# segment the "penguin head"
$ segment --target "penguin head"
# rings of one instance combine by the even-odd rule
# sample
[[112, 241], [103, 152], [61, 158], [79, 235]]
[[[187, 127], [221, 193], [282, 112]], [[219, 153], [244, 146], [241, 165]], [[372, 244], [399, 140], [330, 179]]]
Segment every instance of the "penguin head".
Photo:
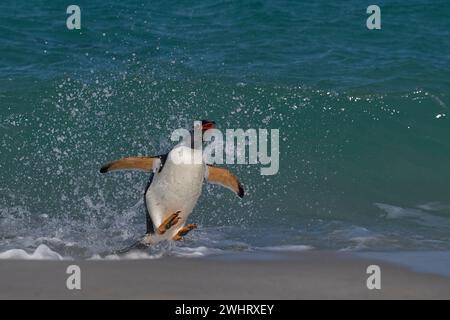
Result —
[[193, 132], [197, 130], [199, 134], [201, 129], [201, 135], [198, 135], [197, 138], [201, 138], [202, 139], [202, 143], [204, 143], [203, 138], [204, 133], [208, 130], [215, 128], [215, 123], [214, 121], [206, 120], [202, 120], [200, 121], [196, 121], [193, 128], [190, 132], [190, 138], [191, 136], [190, 144], [192, 149], [195, 144], [194, 145], [194, 140], [196, 136]]
[[202, 132], [204, 132], [210, 129], [216, 128], [215, 127], [215, 123], [214, 121], [206, 120], [202, 120], [201, 122], [201, 126]]
[[201, 130], [202, 134], [203, 135], [207, 130], [215, 128], [215, 123], [214, 121], [206, 120], [202, 120], [200, 121], [196, 121], [194, 122], [194, 126], [190, 132], [191, 133], [192, 133], [196, 130]]

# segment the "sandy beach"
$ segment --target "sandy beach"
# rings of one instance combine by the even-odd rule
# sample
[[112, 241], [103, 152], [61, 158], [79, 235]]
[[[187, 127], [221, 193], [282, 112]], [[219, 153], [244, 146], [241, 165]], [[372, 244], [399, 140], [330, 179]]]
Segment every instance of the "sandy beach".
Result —
[[[249, 259], [198, 258], [194, 259], [178, 258], [166, 258], [155, 260], [83, 261], [44, 261], [0, 260], [0, 299], [196, 299], [450, 299], [450, 278], [422, 273], [417, 273], [405, 268], [376, 260], [359, 258], [346, 254], [309, 252], [281, 254], [272, 259]], [[81, 269], [81, 290], [70, 290], [66, 289], [67, 266], [77, 264]], [[368, 290], [366, 284], [367, 277], [366, 270], [371, 263], [381, 267], [381, 290]]]

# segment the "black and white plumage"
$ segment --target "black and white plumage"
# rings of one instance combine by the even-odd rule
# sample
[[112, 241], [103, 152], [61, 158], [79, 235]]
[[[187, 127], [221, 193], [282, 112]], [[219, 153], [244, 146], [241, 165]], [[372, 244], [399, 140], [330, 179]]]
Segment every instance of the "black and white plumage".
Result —
[[[193, 224], [186, 224], [189, 216], [192, 212], [201, 194], [204, 179], [211, 183], [220, 184], [234, 191], [239, 197], [243, 197], [244, 191], [238, 179], [228, 170], [204, 163], [201, 149], [196, 149], [193, 143], [187, 143], [182, 141], [167, 154], [151, 157], [131, 157], [111, 162], [102, 167], [100, 171], [104, 173], [115, 170], [134, 169], [152, 172], [149, 182], [145, 190], [144, 200], [147, 211], [147, 233], [142, 242], [146, 244], [154, 244], [163, 240], [179, 240], [197, 226]], [[208, 121], [202, 121], [202, 132], [214, 127], [214, 122]], [[192, 159], [199, 159], [199, 161], [192, 161]]]

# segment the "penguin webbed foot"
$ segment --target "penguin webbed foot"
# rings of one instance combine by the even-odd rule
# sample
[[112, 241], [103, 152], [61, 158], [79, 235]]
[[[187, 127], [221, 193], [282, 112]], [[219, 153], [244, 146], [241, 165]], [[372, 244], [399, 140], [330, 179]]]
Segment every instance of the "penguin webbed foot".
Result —
[[197, 224], [189, 224], [179, 230], [176, 235], [172, 238], [174, 241], [178, 241], [180, 240], [191, 231], [197, 228]]
[[181, 211], [177, 211], [164, 220], [157, 230], [158, 234], [162, 235], [163, 234], [173, 226], [177, 224], [181, 218], [179, 215]]

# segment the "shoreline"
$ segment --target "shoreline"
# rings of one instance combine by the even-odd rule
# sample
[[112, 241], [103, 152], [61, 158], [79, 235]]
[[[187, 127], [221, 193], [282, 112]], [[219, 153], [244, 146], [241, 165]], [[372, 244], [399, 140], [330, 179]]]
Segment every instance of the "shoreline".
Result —
[[[315, 251], [279, 253], [280, 259], [268, 260], [250, 260], [218, 259], [211, 257], [193, 259], [169, 257], [154, 260], [70, 261], [0, 260], [0, 299], [155, 299], [159, 300], [172, 299], [347, 299], [450, 299], [450, 278], [428, 273], [419, 273], [407, 268], [374, 258], [362, 257], [347, 253]], [[68, 290], [65, 283], [70, 275], [65, 272], [70, 265], [78, 265], [81, 270], [81, 290]], [[381, 289], [368, 290], [366, 283], [369, 276], [366, 272], [368, 265], [378, 265], [381, 270]]]

